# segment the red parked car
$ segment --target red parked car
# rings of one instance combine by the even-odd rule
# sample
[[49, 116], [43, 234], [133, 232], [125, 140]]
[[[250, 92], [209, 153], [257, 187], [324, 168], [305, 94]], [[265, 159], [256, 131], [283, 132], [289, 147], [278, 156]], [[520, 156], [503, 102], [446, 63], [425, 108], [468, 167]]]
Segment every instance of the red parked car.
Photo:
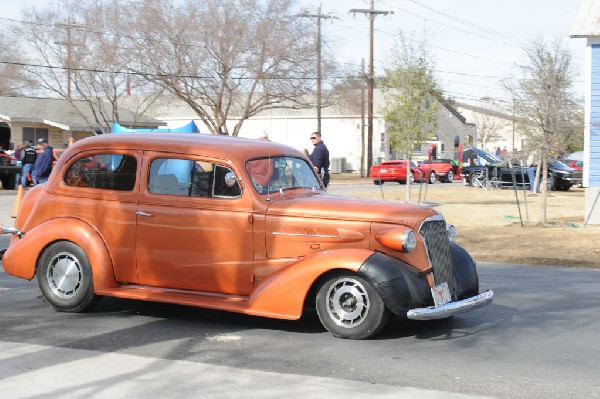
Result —
[[450, 183], [454, 180], [455, 173], [454, 172], [454, 167], [450, 159], [433, 159], [419, 162], [418, 166], [423, 172], [427, 179], [428, 183], [433, 184], [437, 179], [443, 182]]
[[407, 170], [406, 163], [409, 160], [393, 160], [384, 162], [377, 166], [371, 166], [370, 172], [370, 176], [376, 186], [388, 181], [392, 181], [404, 184], [408, 181], [412, 183], [416, 181], [420, 182], [425, 181], [425, 175], [412, 161], [410, 165], [410, 174], [407, 180]]

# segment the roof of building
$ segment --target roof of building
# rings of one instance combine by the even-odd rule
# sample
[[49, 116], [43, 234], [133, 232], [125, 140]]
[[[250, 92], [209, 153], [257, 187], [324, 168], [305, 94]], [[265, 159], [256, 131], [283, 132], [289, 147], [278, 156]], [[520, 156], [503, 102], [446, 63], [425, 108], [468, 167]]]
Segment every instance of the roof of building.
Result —
[[[91, 108], [87, 102], [82, 100], [68, 100], [61, 98], [43, 98], [8, 96], [0, 96], [0, 119], [13, 123], [40, 123], [45, 124], [69, 131], [84, 130], [91, 130], [104, 127], [96, 121]], [[147, 117], [136, 117], [130, 110], [120, 108], [119, 113], [119, 122], [124, 125], [133, 125], [139, 127], [154, 127], [165, 124], [155, 119]], [[107, 103], [105, 107], [111, 110], [111, 105]]]
[[600, 36], [600, 0], [581, 0], [580, 4], [569, 33], [570, 37], [577, 38], [596, 36]]

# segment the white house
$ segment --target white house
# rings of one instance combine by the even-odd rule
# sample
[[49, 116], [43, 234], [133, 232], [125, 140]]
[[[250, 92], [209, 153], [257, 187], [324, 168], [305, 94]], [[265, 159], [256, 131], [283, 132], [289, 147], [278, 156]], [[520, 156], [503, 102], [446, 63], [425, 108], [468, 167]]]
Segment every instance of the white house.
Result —
[[[362, 149], [362, 127], [360, 114], [353, 114], [333, 106], [322, 108], [321, 125], [322, 137], [330, 152], [333, 173], [346, 172], [360, 172]], [[317, 129], [316, 109], [299, 110], [278, 109], [262, 113], [244, 122], [239, 136], [254, 138], [263, 130], [268, 133], [271, 140], [289, 145], [300, 150], [306, 149], [311, 152], [310, 134]], [[442, 102], [438, 117], [438, 128], [432, 138], [438, 145], [438, 158], [449, 158], [456, 159], [459, 145], [467, 146], [476, 141], [477, 133], [475, 125], [469, 122], [453, 107], [448, 103]], [[181, 126], [194, 119], [202, 131], [203, 124], [189, 106], [171, 97], [163, 97], [148, 110], [148, 116], [166, 122], [169, 127]], [[373, 143], [373, 163], [376, 164], [393, 156], [386, 145], [385, 122], [379, 110], [384, 100], [380, 93], [376, 91], [374, 98]], [[366, 142], [367, 124], [365, 115], [364, 137]], [[335, 168], [336, 160], [340, 160], [340, 171]], [[416, 151], [415, 156], [427, 154]]]

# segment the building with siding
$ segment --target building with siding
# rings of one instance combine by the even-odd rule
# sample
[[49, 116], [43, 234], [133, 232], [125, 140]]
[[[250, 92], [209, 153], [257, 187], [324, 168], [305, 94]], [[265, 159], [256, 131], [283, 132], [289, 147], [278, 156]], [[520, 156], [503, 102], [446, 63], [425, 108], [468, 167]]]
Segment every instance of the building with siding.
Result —
[[[8, 122], [11, 126], [11, 142], [15, 145], [29, 139], [34, 143], [40, 138], [45, 138], [53, 148], [66, 148], [70, 136], [78, 140], [95, 134], [96, 129], [102, 129], [101, 125], [95, 122], [94, 112], [87, 102], [78, 100], [68, 101], [61, 98], [44, 98], [0, 96], [0, 121]], [[129, 110], [123, 109], [119, 111], [122, 117], [119, 122], [124, 125], [139, 127], [156, 127], [163, 124], [159, 121], [148, 117], [137, 117]]]
[[585, 102], [584, 155], [584, 164], [583, 185], [586, 189], [585, 221], [589, 224], [600, 224], [600, 22], [600, 0], [582, 0], [579, 7], [572, 26], [570, 34], [571, 38], [586, 38], [585, 86], [584, 90]]

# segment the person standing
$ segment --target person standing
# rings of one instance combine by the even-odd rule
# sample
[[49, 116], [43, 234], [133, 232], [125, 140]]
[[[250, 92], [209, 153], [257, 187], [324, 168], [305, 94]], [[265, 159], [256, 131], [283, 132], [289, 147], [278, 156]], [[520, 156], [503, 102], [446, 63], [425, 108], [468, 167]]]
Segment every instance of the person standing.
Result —
[[[273, 160], [269, 158], [247, 161], [246, 168], [248, 173], [256, 189], [261, 193], [269, 188], [271, 179], [274, 172], [274, 167]], [[261, 131], [257, 138], [262, 141], [270, 141], [266, 131]]]
[[330, 164], [329, 153], [328, 149], [323, 141], [322, 141], [320, 132], [315, 132], [311, 134], [310, 139], [314, 147], [313, 152], [311, 153], [309, 158], [313, 165], [315, 171], [321, 178], [326, 189], [330, 180], [329, 168]]
[[24, 144], [24, 148], [22, 149], [20, 158], [22, 163], [22, 168], [20, 184], [26, 189], [28, 182], [28, 176], [31, 172], [32, 185], [33, 183], [35, 186], [34, 166], [37, 156], [36, 150], [30, 140], [26, 140]]
[[42, 152], [38, 155], [34, 165], [35, 172], [37, 184], [41, 184], [46, 182], [52, 170], [53, 154], [53, 148], [49, 146], [45, 138], [40, 138], [37, 143], [38, 143], [38, 147]]

